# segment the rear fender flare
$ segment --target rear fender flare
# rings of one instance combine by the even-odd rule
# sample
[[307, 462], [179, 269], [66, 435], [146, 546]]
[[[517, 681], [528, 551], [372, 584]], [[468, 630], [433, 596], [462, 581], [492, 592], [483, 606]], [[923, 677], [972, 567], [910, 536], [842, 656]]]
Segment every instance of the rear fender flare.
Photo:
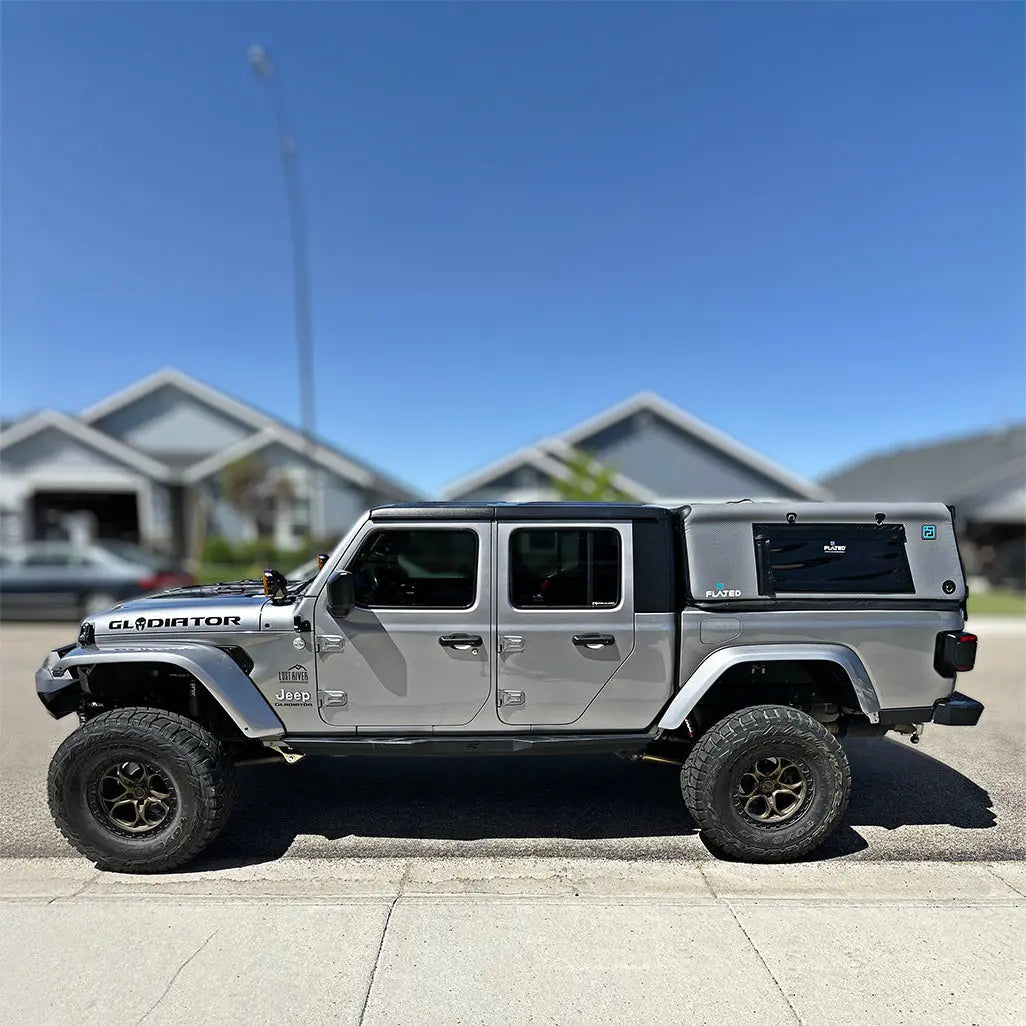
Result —
[[729, 667], [743, 663], [775, 661], [801, 661], [834, 662], [845, 671], [853, 686], [861, 710], [872, 723], [879, 723], [880, 703], [876, 688], [861, 658], [851, 648], [841, 645], [807, 644], [791, 645], [726, 646], [710, 654], [696, 669], [676, 694], [664, 711], [658, 723], [660, 729], [673, 730], [680, 727], [702, 698]]
[[104, 647], [78, 646], [65, 653], [55, 662], [40, 669], [40, 673], [48, 672], [51, 677], [59, 677], [69, 669], [117, 663], [153, 663], [173, 665], [191, 674], [222, 707], [236, 724], [245, 737], [256, 739], [270, 739], [282, 737], [286, 731], [283, 724], [254, 683], [228, 655], [216, 647], [199, 644], [177, 644], [146, 647], [132, 646]]

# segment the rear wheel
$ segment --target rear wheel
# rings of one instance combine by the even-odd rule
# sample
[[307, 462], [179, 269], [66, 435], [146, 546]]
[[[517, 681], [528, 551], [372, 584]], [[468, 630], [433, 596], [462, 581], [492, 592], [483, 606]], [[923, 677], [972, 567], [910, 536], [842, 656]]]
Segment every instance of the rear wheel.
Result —
[[790, 707], [765, 704], [741, 710], [722, 719], [700, 738], [684, 763], [681, 780], [684, 802], [712, 850], [748, 862], [780, 862], [794, 860], [816, 849], [837, 827], [847, 806], [851, 783], [848, 759], [834, 736], [808, 714]]
[[61, 743], [51, 762], [48, 783], [50, 808], [56, 824], [70, 844], [102, 869], [124, 872], [147, 873], [171, 869], [193, 858], [217, 836], [229, 816], [235, 793], [235, 768], [221, 742], [200, 725], [179, 714], [139, 707], [113, 710], [90, 720]]

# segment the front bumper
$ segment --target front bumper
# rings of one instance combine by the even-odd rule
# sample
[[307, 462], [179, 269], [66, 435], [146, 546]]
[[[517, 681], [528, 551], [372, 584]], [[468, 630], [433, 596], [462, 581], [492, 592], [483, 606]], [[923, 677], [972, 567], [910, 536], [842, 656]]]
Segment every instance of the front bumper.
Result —
[[973, 726], [977, 724], [984, 709], [983, 704], [954, 690], [947, 698], [940, 699], [933, 707], [932, 721], [940, 725], [961, 726]]
[[35, 683], [38, 696], [46, 709], [55, 718], [60, 718], [76, 710], [81, 696], [81, 688], [76, 676], [64, 670], [55, 668], [65, 654], [74, 648], [74, 643], [49, 652], [35, 675]]

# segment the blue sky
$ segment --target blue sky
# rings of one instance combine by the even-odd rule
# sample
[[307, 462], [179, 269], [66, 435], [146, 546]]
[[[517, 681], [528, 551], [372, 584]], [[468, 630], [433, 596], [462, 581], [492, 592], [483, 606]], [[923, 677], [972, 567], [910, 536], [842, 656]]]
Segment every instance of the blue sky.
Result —
[[11, 417], [46, 405], [75, 411], [161, 366], [171, 364], [296, 422], [298, 413], [285, 204], [269, 108], [244, 61], [248, 43], [264, 42], [277, 60], [300, 147], [309, 214], [319, 434], [427, 490], [642, 389], [652, 389], [792, 469], [815, 477], [867, 450], [1021, 419], [1026, 401], [1024, 341], [1024, 7], [1020, 4], [413, 4], [92, 4], [4, 4], [2, 15], [2, 414]]

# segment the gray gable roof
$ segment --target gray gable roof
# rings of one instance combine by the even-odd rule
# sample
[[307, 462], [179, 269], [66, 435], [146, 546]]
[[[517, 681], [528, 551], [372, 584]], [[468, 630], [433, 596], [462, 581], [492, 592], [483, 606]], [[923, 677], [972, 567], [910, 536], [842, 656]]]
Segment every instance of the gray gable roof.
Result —
[[66, 436], [74, 445], [95, 451], [117, 463], [128, 466], [158, 480], [167, 479], [167, 469], [162, 463], [77, 419], [55, 410], [43, 410], [15, 422], [0, 434], [0, 449], [5, 467], [18, 466], [18, 448], [23, 449], [22, 455], [30, 465], [50, 457], [47, 450], [53, 447], [52, 440], [33, 451], [31, 443], [37, 443], [41, 437]]
[[[84, 410], [77, 418], [49, 411], [18, 420], [0, 434], [0, 449], [52, 425], [101, 449], [110, 450], [121, 459], [159, 479], [186, 481], [198, 479], [199, 472], [214, 473], [225, 463], [276, 442], [303, 454], [310, 448], [302, 434], [280, 419], [205, 384], [174, 368], [164, 368], [138, 381]], [[134, 423], [124, 420], [131, 412], [159, 400], [174, 391], [237, 427], [233, 437], [218, 438], [204, 451], [178, 451], [175, 437], [160, 438], [161, 447], [156, 451], [132, 442]], [[386, 473], [318, 438], [310, 449], [313, 460], [376, 494], [394, 499], [419, 499], [422, 493]]]
[[652, 392], [635, 395], [562, 433], [514, 452], [448, 485], [442, 493], [445, 498], [485, 497], [512, 476], [525, 471], [552, 479], [566, 473], [562, 461], [574, 447], [581, 448], [618, 470], [614, 484], [640, 501], [707, 499], [742, 497], [795, 497], [820, 500], [829, 496], [820, 486], [792, 472]]
[[906, 447], [870, 456], [841, 469], [823, 480], [824, 486], [840, 499], [920, 500], [971, 503], [977, 491], [992, 485], [997, 468], [1009, 468], [1004, 476], [1010, 487], [1021, 486], [1026, 462], [1026, 424], [1013, 424], [1003, 429], [967, 435], [936, 443]]

